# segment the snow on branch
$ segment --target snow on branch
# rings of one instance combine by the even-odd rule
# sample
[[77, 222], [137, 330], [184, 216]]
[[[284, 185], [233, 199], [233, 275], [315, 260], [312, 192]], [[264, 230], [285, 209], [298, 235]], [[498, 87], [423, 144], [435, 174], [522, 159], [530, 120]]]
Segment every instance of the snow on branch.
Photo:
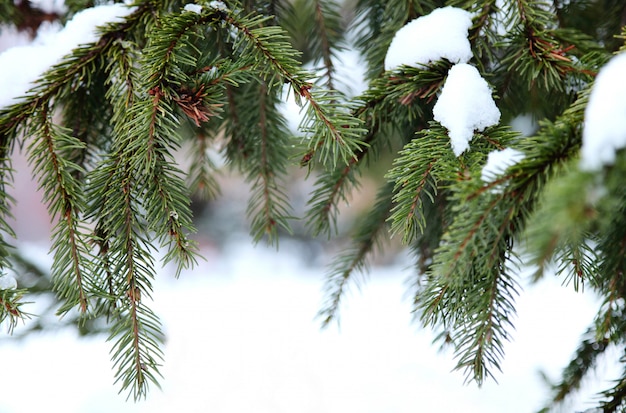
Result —
[[[40, 30], [38, 36], [32, 44], [11, 48], [0, 54], [0, 97], [0, 108], [15, 103], [15, 99], [26, 94], [33, 82], [37, 80], [48, 69], [61, 61], [62, 57], [68, 54], [79, 45], [98, 41], [97, 27], [111, 22], [115, 22], [131, 13], [134, 9], [121, 4], [99, 5], [85, 10], [78, 13], [61, 29], [55, 26], [48, 26], [46, 30]], [[20, 62], [19, 66], [12, 63]]]
[[610, 60], [600, 71], [593, 86], [585, 112], [585, 120], [583, 130], [583, 141], [580, 167], [584, 170], [600, 170], [603, 166], [614, 164], [616, 151], [626, 147], [626, 84], [623, 79], [626, 72], [626, 53], [621, 53]]
[[493, 151], [488, 154], [487, 162], [481, 171], [481, 180], [487, 183], [492, 182], [500, 175], [504, 173], [508, 167], [516, 164], [524, 158], [524, 153], [518, 150], [511, 148], [504, 148], [506, 149]]
[[467, 63], [473, 56], [468, 38], [468, 31], [472, 24], [472, 14], [462, 9], [453, 7], [445, 7], [433, 10], [430, 14], [418, 18], [408, 23], [395, 34], [387, 53], [385, 60], [385, 70], [393, 70], [402, 65], [414, 66], [418, 64], [426, 65], [437, 60], [446, 59], [454, 63]]
[[468, 149], [475, 130], [482, 131], [487, 127], [497, 125], [501, 115], [492, 97], [488, 83], [484, 80], [476, 68], [468, 64], [463, 63], [455, 65], [451, 68], [438, 100], [433, 109], [434, 118], [449, 130], [449, 134], [453, 151], [457, 157]]

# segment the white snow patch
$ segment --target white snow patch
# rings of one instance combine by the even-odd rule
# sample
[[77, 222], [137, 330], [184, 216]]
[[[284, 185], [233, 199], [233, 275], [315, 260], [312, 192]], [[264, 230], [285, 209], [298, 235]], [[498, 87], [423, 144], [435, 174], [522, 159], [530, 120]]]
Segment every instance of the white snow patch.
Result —
[[599, 170], [606, 165], [610, 165], [614, 163], [617, 150], [626, 148], [626, 82], [624, 82], [624, 73], [626, 73], [626, 53], [620, 53], [609, 61], [599, 72], [594, 83], [585, 112], [585, 120], [583, 130], [583, 141], [580, 168], [589, 171]]
[[445, 58], [454, 63], [466, 63], [473, 57], [468, 38], [468, 31], [472, 24], [472, 14], [462, 9], [449, 6], [442, 8], [436, 9], [429, 14], [418, 18], [408, 23], [397, 32], [390, 45], [385, 60], [385, 70], [392, 70], [402, 65], [426, 64]]
[[64, 0], [29, 0], [30, 4], [43, 12], [51, 14], [54, 13], [61, 15], [67, 12], [67, 7]]
[[438, 100], [433, 109], [434, 118], [448, 129], [452, 148], [456, 156], [468, 149], [475, 130], [480, 131], [487, 127], [498, 124], [501, 114], [492, 97], [491, 89], [475, 67], [465, 63], [460, 63], [451, 68]]
[[225, 11], [229, 9], [228, 8], [224, 2], [220, 1], [211, 1], [208, 6], [214, 9]]
[[531, 114], [522, 114], [514, 118], [510, 121], [510, 125], [512, 129], [518, 132], [523, 136], [532, 136], [538, 130], [538, 125], [536, 121]]
[[201, 5], [190, 3], [191, 4], [187, 4], [184, 6], [184, 10], [187, 11], [199, 14], [202, 12], [203, 8]]
[[31, 39], [27, 31], [19, 31], [14, 25], [10, 25], [0, 24], [0, 53], [12, 47], [26, 45], [30, 43]]
[[505, 172], [507, 168], [521, 161], [525, 157], [524, 153], [512, 148], [505, 148], [507, 149], [493, 151], [488, 154], [487, 161], [481, 172], [481, 180], [488, 183], [494, 181], [497, 177]]
[[16, 279], [12, 276], [8, 274], [4, 274], [0, 275], [0, 290], [9, 290], [16, 289], [17, 287], [17, 283]]
[[46, 24], [41, 27], [35, 40], [31, 45], [10, 48], [0, 55], [0, 108], [15, 103], [14, 99], [24, 95], [31, 88], [31, 83], [38, 79], [42, 73], [58, 62], [80, 44], [95, 42], [98, 38], [95, 28], [106, 23], [116, 21], [132, 12], [134, 8], [129, 8], [122, 4], [110, 4], [86, 9], [76, 14], [62, 30], [56, 25]]

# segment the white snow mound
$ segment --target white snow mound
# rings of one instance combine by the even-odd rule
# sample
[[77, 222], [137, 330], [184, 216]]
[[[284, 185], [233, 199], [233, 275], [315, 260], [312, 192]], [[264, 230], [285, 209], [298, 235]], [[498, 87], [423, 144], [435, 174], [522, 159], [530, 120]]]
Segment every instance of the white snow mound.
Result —
[[492, 97], [492, 93], [488, 84], [482, 77], [476, 68], [466, 63], [460, 63], [452, 67], [449, 71], [447, 79], [443, 87], [439, 98], [433, 109], [434, 119], [448, 129], [452, 148], [457, 157], [469, 148], [469, 144], [475, 131], [482, 131], [487, 127], [497, 125], [500, 119], [501, 114]]
[[81, 44], [97, 41], [99, 36], [96, 32], [96, 27], [109, 22], [114, 22], [131, 13], [134, 9], [121, 4], [109, 4], [86, 9], [78, 13], [62, 28], [58, 25], [42, 25], [34, 42], [29, 45], [13, 47], [0, 54], [0, 108], [18, 102], [14, 100], [24, 95], [32, 86], [32, 82], [36, 81], [47, 69], [56, 64], [66, 55]]
[[481, 180], [488, 183], [494, 181], [497, 177], [505, 172], [508, 167], [516, 164], [524, 158], [524, 153], [518, 150], [511, 148], [506, 148], [502, 150], [495, 150], [488, 154], [487, 161], [481, 172]]
[[614, 163], [617, 150], [626, 148], [626, 83], [623, 78], [626, 71], [626, 51], [612, 58], [600, 71], [597, 76], [589, 98], [588, 104], [585, 110], [585, 120], [583, 130], [583, 141], [580, 165], [581, 169], [590, 171], [599, 170], [606, 165], [610, 165]]
[[472, 24], [472, 14], [462, 9], [449, 6], [442, 8], [436, 9], [429, 14], [418, 18], [408, 23], [397, 32], [390, 45], [385, 60], [385, 70], [392, 70], [402, 65], [414, 66], [418, 64], [425, 64], [445, 58], [454, 63], [467, 63], [473, 56], [468, 38], [468, 31]]

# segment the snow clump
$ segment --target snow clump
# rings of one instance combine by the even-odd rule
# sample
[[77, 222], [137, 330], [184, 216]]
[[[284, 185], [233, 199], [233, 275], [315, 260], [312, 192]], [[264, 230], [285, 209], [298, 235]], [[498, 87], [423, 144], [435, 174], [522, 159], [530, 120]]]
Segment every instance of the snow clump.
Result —
[[467, 63], [473, 56], [468, 38], [468, 31], [472, 24], [472, 14], [462, 9], [450, 6], [433, 10], [430, 14], [418, 18], [408, 23], [396, 33], [387, 52], [385, 60], [385, 70], [392, 70], [402, 65], [414, 66], [418, 64], [425, 64], [445, 58], [453, 63]]
[[203, 7], [202, 6], [197, 4], [189, 3], [184, 6], [184, 10], [187, 11], [199, 14], [203, 13], [202, 12]]
[[16, 279], [12, 276], [7, 274], [0, 274], [0, 290], [12, 290], [17, 288], [17, 283]]
[[507, 149], [493, 151], [488, 154], [487, 161], [481, 172], [481, 180], [487, 183], [493, 182], [497, 177], [505, 172], [507, 168], [520, 162], [525, 156], [523, 152], [512, 148], [505, 148]]
[[224, 2], [220, 1], [212, 1], [209, 3], [209, 7], [215, 9], [223, 11], [227, 11], [228, 9], [228, 8]]
[[626, 71], [626, 51], [614, 57], [601, 69], [596, 78], [590, 95], [588, 104], [585, 110], [585, 118], [583, 130], [583, 138], [580, 168], [587, 171], [596, 171], [607, 165], [614, 164], [617, 150], [626, 148], [626, 83], [623, 78]]
[[64, 14], [68, 10], [64, 0], [30, 0], [29, 3], [34, 7], [46, 13], [56, 13], [60, 15]]
[[15, 98], [25, 95], [31, 86], [31, 83], [38, 79], [47, 69], [56, 64], [66, 55], [79, 45], [98, 41], [99, 35], [95, 28], [106, 23], [118, 21], [125, 16], [131, 13], [134, 9], [121, 4], [109, 4], [86, 9], [76, 14], [62, 29], [57, 25], [42, 25], [33, 44], [11, 48], [0, 54], [0, 104], [0, 108], [16, 103]]
[[449, 70], [447, 79], [442, 89], [441, 94], [433, 109], [434, 119], [448, 129], [452, 148], [455, 155], [458, 156], [469, 148], [469, 143], [473, 137], [474, 131], [483, 131], [486, 127], [498, 125], [501, 114], [493, 99], [490, 87], [474, 66], [465, 63], [461, 63], [454, 66]]

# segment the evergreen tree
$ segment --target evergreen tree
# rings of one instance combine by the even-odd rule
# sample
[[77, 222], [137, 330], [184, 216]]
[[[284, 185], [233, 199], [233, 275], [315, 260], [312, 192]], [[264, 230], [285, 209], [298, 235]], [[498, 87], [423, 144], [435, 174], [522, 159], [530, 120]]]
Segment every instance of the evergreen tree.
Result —
[[[207, 148], [220, 148], [231, 167], [243, 173], [253, 186], [248, 208], [253, 240], [275, 244], [280, 231], [289, 231], [293, 213], [282, 182], [293, 162], [308, 169], [316, 183], [304, 218], [312, 235], [334, 236], [339, 203], [357, 190], [365, 169], [394, 159], [369, 213], [354, 229], [353, 245], [337, 257], [329, 272], [326, 301], [320, 312], [324, 325], [336, 320], [344, 292], [367, 269], [368, 257], [397, 235], [415, 254], [414, 306], [418, 322], [440, 331], [440, 340], [454, 347], [457, 367], [478, 384], [497, 375], [513, 325], [522, 265], [536, 268], [535, 279], [554, 274], [564, 278], [566, 288], [593, 290], [605, 300], [557, 385], [548, 410], [576, 391], [606, 349], [625, 343], [626, 195], [626, 127], [626, 104], [613, 109], [622, 114], [610, 128], [616, 135], [600, 153], [587, 150], [602, 131], [592, 128], [591, 103], [600, 75], [626, 46], [626, 4], [618, 0], [481, 0], [361, 0], [343, 3], [326, 0], [197, 2], [138, 0], [116, 21], [100, 27], [97, 40], [79, 46], [48, 70], [22, 99], [0, 110], [1, 185], [11, 184], [11, 155], [25, 149], [55, 222], [50, 285], [60, 301], [59, 314], [78, 312], [80, 323], [107, 322], [118, 381], [135, 399], [144, 397], [150, 383], [157, 384], [163, 336], [157, 315], [147, 305], [156, 271], [155, 250], [165, 250], [163, 263], [175, 263], [179, 272], [194, 265], [196, 258], [190, 197], [197, 193], [211, 198], [219, 193]], [[24, 288], [14, 288], [10, 272], [29, 266], [10, 245], [10, 198], [0, 190], [0, 264], [5, 272], [0, 287], [0, 318], [12, 330], [23, 316]], [[427, 26], [425, 19], [458, 16], [469, 55], [439, 51], [423, 60], [391, 62], [394, 45], [419, 17], [422, 31], [414, 47], [437, 41], [453, 23]], [[339, 92], [335, 55], [352, 40], [367, 61], [368, 90], [354, 99]], [[278, 107], [284, 93], [292, 94], [304, 108], [303, 139], [292, 136]], [[626, 371], [598, 402], [604, 412], [626, 410]], [[21, 25], [29, 11], [10, 0], [3, 0], [0, 5], [3, 20]], [[182, 171], [173, 156], [183, 143], [195, 149], [190, 169]], [[521, 115], [532, 119], [536, 128], [527, 137], [508, 126]], [[461, 74], [472, 80], [463, 99], [451, 93]], [[65, 21], [94, 3], [72, 0]], [[471, 111], [461, 126], [445, 103]], [[320, 68], [317, 76], [301, 68], [304, 62]]]

